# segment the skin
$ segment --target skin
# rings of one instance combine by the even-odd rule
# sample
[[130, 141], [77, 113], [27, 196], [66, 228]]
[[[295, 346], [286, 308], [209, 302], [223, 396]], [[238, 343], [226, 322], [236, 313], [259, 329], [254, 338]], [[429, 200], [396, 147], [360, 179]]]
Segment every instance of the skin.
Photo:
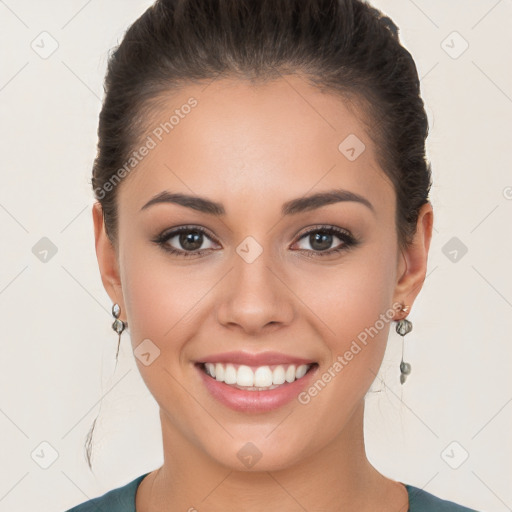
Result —
[[[284, 511], [314, 510], [407, 511], [408, 501], [405, 486], [380, 474], [367, 460], [363, 436], [364, 398], [381, 365], [391, 321], [306, 406], [295, 400], [271, 412], [257, 413], [233, 411], [211, 397], [192, 362], [209, 354], [234, 350], [257, 352], [273, 350], [317, 361], [320, 376], [349, 348], [352, 341], [397, 302], [412, 306], [425, 278], [434, 215], [429, 202], [420, 209], [414, 241], [404, 252], [399, 250], [395, 222], [396, 195], [392, 185], [376, 162], [377, 151], [357, 108], [337, 96], [317, 90], [295, 74], [263, 85], [224, 79], [205, 85], [194, 84], [168, 96], [150, 117], [145, 135], [193, 96], [199, 103], [138, 165], [118, 187], [119, 237], [115, 246], [107, 239], [99, 203], [93, 207], [96, 249], [103, 284], [112, 301], [121, 305], [121, 319], [127, 320], [133, 349], [148, 338], [161, 352], [148, 367], [135, 358], [144, 381], [160, 407], [165, 464], [143, 479], [136, 496], [137, 512], [178, 511], [259, 511], [269, 509]], [[216, 239], [203, 238], [204, 254], [186, 258], [170, 254], [151, 240], [163, 231], [186, 224], [205, 227]], [[342, 188], [364, 196], [373, 205], [374, 211], [355, 201], [338, 202], [294, 215], [282, 216], [281, 207], [286, 201], [333, 188]], [[348, 230], [360, 243], [336, 254], [308, 258], [306, 254], [322, 252], [303, 233], [310, 227], [323, 224]], [[200, 196], [223, 204], [227, 213], [221, 218], [175, 204], [157, 204], [141, 211], [142, 205], [164, 190]], [[349, 134], [355, 134], [367, 147], [355, 161], [348, 160], [337, 147]], [[250, 264], [235, 251], [247, 236], [252, 236], [264, 251]], [[247, 442], [253, 443], [263, 456], [252, 468], [246, 468], [236, 455]], [[177, 249], [186, 250], [176, 236], [167, 243]], [[344, 243], [334, 234], [329, 250]], [[408, 313], [396, 313], [395, 321]]]

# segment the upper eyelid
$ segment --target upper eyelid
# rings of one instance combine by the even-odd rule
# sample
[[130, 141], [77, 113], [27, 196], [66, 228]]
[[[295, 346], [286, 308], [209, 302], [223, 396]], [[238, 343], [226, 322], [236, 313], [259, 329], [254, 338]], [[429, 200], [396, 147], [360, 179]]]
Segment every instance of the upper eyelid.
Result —
[[188, 225], [183, 225], [185, 226], [180, 226], [172, 228], [167, 229], [161, 232], [161, 234], [157, 237], [166, 238], [172, 238], [182, 232], [198, 231], [212, 239], [213, 241], [217, 241], [217, 237], [212, 234], [210, 230], [202, 226]]
[[303, 236], [312, 232], [321, 231], [326, 231], [331, 230], [340, 234], [345, 234], [348, 236], [352, 236], [351, 232], [348, 229], [327, 224], [321, 224], [317, 225], [314, 225], [304, 228], [304, 231], [300, 232], [297, 236]]

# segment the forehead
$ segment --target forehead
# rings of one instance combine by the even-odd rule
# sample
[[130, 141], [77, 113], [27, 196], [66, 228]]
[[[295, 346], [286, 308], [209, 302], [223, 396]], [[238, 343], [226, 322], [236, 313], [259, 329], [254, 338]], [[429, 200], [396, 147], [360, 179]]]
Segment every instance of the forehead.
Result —
[[370, 136], [362, 112], [355, 103], [350, 103], [338, 95], [323, 92], [296, 76], [288, 76], [264, 84], [228, 79], [187, 86], [177, 92], [160, 96], [145, 119], [146, 128], [140, 139], [140, 144], [152, 147], [125, 181], [123, 195], [140, 208], [149, 197], [164, 190], [192, 193], [224, 202], [228, 214], [230, 202], [254, 203], [258, 198], [270, 201], [274, 198], [280, 202], [324, 189], [341, 187], [371, 198], [373, 203], [393, 201], [393, 187], [376, 162], [376, 148]]

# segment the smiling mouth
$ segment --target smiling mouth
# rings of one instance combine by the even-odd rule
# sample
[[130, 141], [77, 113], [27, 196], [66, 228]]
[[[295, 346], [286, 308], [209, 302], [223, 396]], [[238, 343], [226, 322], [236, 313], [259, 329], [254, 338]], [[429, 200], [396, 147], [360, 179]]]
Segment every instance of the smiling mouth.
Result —
[[309, 372], [319, 365], [315, 363], [299, 365], [292, 364], [270, 365], [253, 367], [245, 365], [241, 365], [228, 363], [197, 363], [197, 365], [205, 374], [219, 382], [222, 382], [234, 388], [246, 391], [263, 391], [272, 390], [292, 383], [303, 378]]

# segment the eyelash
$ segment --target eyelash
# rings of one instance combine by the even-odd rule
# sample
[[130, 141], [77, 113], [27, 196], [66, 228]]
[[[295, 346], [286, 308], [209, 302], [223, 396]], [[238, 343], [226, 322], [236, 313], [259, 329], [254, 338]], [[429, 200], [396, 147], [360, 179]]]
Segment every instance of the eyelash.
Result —
[[[303, 249], [298, 249], [307, 253], [307, 257], [313, 258], [336, 254], [354, 247], [360, 243], [347, 231], [333, 226], [325, 225], [320, 225], [313, 228], [304, 233], [299, 237], [298, 241], [313, 233], [321, 233], [335, 235], [343, 242], [338, 248], [322, 251], [318, 251]], [[176, 249], [167, 245], [169, 240], [182, 233], [197, 232], [218, 243], [214, 237], [209, 234], [206, 230], [198, 226], [182, 226], [171, 231], [164, 231], [154, 239], [152, 241], [158, 245], [167, 252], [177, 256], [183, 257], [200, 256], [212, 249], [207, 249], [192, 251], [184, 251]]]

